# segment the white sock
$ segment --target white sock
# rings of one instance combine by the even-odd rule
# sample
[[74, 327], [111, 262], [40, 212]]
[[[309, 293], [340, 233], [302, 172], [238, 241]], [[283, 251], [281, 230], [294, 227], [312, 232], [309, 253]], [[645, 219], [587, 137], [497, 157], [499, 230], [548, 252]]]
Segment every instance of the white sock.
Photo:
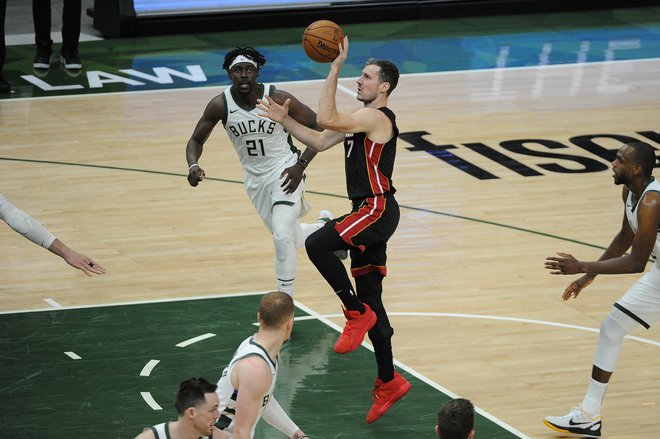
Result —
[[602, 383], [597, 381], [592, 378], [590, 381], [587, 392], [582, 403], [582, 409], [585, 414], [591, 417], [599, 416], [601, 412], [601, 406], [609, 383]]
[[283, 280], [279, 278], [277, 280], [277, 290], [285, 293], [292, 297], [294, 296], [294, 292], [295, 280], [294, 278]]

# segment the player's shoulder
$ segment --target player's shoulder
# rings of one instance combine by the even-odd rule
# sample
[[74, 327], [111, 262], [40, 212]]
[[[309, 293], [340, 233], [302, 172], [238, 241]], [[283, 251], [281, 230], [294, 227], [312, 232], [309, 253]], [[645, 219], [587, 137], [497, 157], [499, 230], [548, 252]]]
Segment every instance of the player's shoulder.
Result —
[[642, 205], [652, 208], [656, 210], [660, 210], [660, 188], [655, 189], [650, 189], [645, 192], [643, 197], [641, 201]]
[[234, 369], [241, 377], [248, 377], [256, 383], [257, 382], [269, 381], [271, 376], [271, 372], [268, 360], [261, 355], [256, 353], [251, 353], [238, 360], [234, 365]]
[[143, 432], [139, 434], [134, 438], [137, 439], [157, 439], [152, 429], [148, 427], [146, 427], [143, 431]]
[[283, 104], [287, 99], [296, 100], [295, 96], [289, 92], [281, 89], [276, 88], [275, 85], [271, 85], [270, 89], [266, 91], [271, 97], [275, 101], [280, 104]]
[[208, 119], [219, 120], [226, 120], [227, 110], [227, 100], [224, 91], [211, 99], [207, 105], [206, 109], [204, 113], [204, 117]]
[[219, 106], [223, 107], [226, 106], [227, 99], [225, 93], [224, 89], [223, 91], [215, 96], [210, 100], [209, 105], [215, 107]]

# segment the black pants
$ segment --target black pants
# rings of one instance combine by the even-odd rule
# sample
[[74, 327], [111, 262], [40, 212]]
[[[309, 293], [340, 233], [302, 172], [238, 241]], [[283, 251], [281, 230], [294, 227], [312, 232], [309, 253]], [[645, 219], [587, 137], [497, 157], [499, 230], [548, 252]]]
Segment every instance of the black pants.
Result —
[[[377, 220], [372, 220], [371, 225], [350, 236], [354, 246], [349, 245], [339, 234], [335, 226], [338, 222], [340, 230], [345, 221], [350, 222], [355, 214], [359, 217], [361, 210], [365, 207], [365, 203], [356, 203], [351, 213], [331, 221], [308, 237], [305, 243], [307, 252], [311, 261], [334, 291], [345, 291], [352, 288], [351, 281], [342, 262], [332, 253], [336, 250], [351, 249], [351, 270], [355, 280], [355, 291], [359, 300], [369, 306], [377, 315], [377, 322], [368, 334], [373, 345], [378, 369], [378, 377], [385, 383], [393, 378], [394, 369], [391, 340], [394, 332], [382, 300], [382, 283], [385, 276], [386, 250], [387, 241], [397, 227], [399, 219], [399, 207], [393, 197], [388, 197], [387, 207], [381, 209]], [[371, 205], [368, 204], [366, 211], [372, 212]]]
[[[62, 23], [63, 21], [62, 34], [62, 52], [68, 52], [77, 53], [78, 49], [81, 25], [81, 0], [63, 0]], [[51, 4], [50, 0], [32, 0], [32, 8], [35, 31], [35, 42], [38, 48], [51, 49], [53, 42], [50, 37], [51, 29]]]

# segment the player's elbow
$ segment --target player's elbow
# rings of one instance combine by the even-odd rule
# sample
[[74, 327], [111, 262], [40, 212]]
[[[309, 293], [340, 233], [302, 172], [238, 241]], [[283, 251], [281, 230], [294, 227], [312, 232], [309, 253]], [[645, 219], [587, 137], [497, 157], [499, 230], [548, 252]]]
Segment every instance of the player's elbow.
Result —
[[325, 114], [324, 112], [320, 112], [317, 116], [316, 123], [317, 121], [318, 126], [324, 129], [329, 129], [331, 130], [336, 126], [335, 119], [331, 114]]
[[322, 146], [319, 142], [319, 144], [311, 143], [312, 142], [305, 144], [307, 148], [316, 153], [323, 151]]
[[328, 129], [329, 122], [328, 118], [324, 117], [319, 114], [317, 117], [316, 122], [319, 127], [323, 129]]
[[641, 273], [645, 271], [646, 267], [646, 262], [642, 262], [644, 263], [638, 264], [634, 267], [634, 269], [633, 273]]
[[647, 262], [646, 260], [634, 260], [629, 266], [630, 273], [640, 273], [645, 271]]

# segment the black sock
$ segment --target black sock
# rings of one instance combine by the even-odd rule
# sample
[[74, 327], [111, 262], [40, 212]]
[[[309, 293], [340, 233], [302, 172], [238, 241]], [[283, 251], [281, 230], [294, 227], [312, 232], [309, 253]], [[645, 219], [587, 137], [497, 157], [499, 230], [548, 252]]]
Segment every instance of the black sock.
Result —
[[373, 344], [378, 370], [378, 376], [383, 383], [391, 381], [394, 377], [394, 370], [392, 349], [391, 342], [391, 338], [380, 338], [382, 339], [372, 340], [372, 346]]
[[365, 312], [365, 308], [361, 301], [360, 301], [355, 293], [351, 290], [339, 290], [341, 291], [336, 291], [336, 293], [346, 309], [350, 311], [359, 311], [361, 314]]

